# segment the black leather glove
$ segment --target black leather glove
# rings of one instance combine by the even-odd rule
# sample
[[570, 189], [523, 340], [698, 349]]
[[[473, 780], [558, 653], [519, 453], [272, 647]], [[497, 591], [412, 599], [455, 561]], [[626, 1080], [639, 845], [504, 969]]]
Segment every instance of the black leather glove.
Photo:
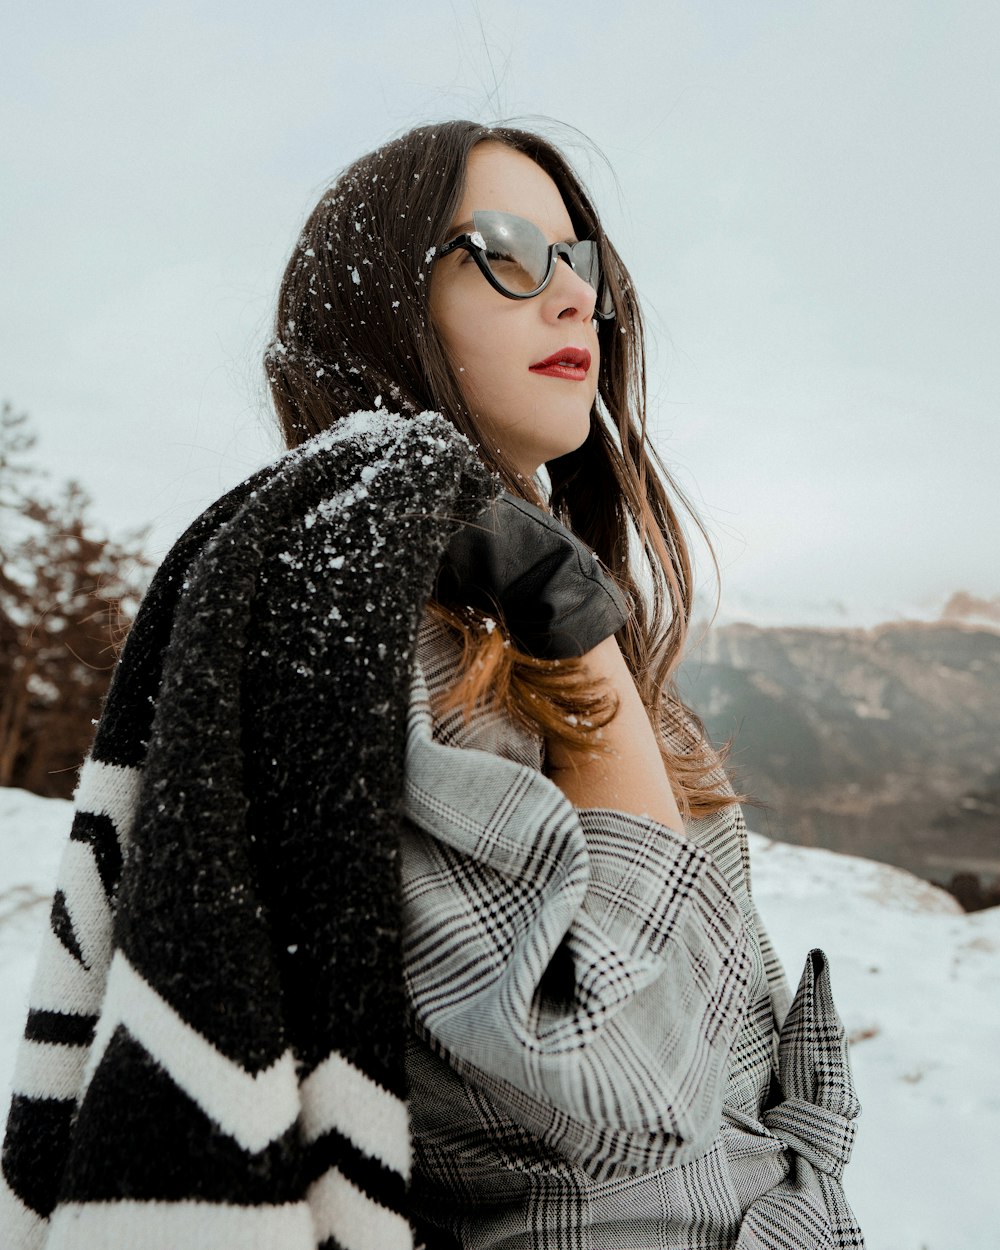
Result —
[[435, 586], [435, 596], [445, 602], [460, 603], [499, 613], [516, 647], [537, 658], [560, 659], [582, 655], [623, 627], [629, 617], [626, 599], [589, 548], [551, 515], [505, 490], [472, 522], [463, 525], [452, 538], [442, 558]]

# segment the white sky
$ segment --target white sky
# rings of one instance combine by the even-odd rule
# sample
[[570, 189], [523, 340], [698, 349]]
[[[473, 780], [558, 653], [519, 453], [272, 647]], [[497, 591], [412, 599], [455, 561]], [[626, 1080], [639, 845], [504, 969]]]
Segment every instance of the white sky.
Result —
[[1000, 92], [996, 76], [1000, 6], [956, 0], [803, 0], [579, 1], [573, 5], [414, 3], [163, 3], [46, 1], [1, 19], [0, 141], [0, 395], [32, 415], [53, 477], [77, 476], [95, 497], [97, 518], [114, 530], [150, 522], [157, 556], [206, 504], [277, 451], [258, 363], [281, 270], [303, 218], [337, 170], [393, 133], [443, 116], [557, 118], [582, 130], [607, 157], [615, 176], [568, 132], [549, 130], [578, 164], [646, 300], [654, 343], [651, 378], [657, 445], [695, 499], [716, 539], [723, 566], [723, 614], [798, 621], [867, 621], [933, 606], [958, 587], [987, 597], [999, 593], [1000, 471]]

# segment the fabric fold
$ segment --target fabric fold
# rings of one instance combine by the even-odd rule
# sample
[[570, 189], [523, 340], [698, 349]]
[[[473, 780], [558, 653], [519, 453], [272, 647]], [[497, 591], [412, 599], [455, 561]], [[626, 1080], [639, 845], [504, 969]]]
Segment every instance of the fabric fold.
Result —
[[846, 1199], [841, 1182], [843, 1171], [850, 1159], [855, 1133], [855, 1120], [861, 1109], [854, 1088], [844, 1030], [833, 1000], [827, 956], [816, 947], [806, 957], [804, 968], [779, 1036], [779, 1075], [783, 1099], [763, 1112], [761, 1120], [764, 1127], [785, 1144], [795, 1160], [786, 1180], [758, 1199], [746, 1213], [736, 1250], [751, 1250], [772, 1245], [792, 1203], [815, 1205], [822, 1221], [823, 1239], [810, 1244], [842, 1250], [860, 1250], [864, 1245], [863, 1233]]
[[854, 1122], [861, 1109], [854, 1087], [844, 1030], [833, 1001], [828, 962], [825, 953], [817, 948], [808, 953], [797, 990], [779, 1036], [779, 1077], [784, 1096], [781, 1102], [764, 1112], [763, 1123], [823, 1172], [839, 1180], [849, 1160], [856, 1131]]

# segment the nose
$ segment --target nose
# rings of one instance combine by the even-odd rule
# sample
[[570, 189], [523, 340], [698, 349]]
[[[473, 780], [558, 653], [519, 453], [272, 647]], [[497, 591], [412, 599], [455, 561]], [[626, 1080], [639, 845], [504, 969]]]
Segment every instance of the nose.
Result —
[[588, 322], [595, 316], [597, 293], [593, 287], [573, 269], [566, 256], [559, 256], [551, 282], [544, 293], [546, 315], [555, 320]]

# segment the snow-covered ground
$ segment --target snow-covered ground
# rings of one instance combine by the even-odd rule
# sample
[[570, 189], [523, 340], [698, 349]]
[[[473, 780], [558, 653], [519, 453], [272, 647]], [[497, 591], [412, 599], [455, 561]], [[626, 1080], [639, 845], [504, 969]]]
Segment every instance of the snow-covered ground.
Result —
[[835, 1000], [852, 1044], [852, 1065], [862, 1109], [852, 1161], [845, 1174], [845, 1187], [872, 1250], [999, 1250], [1000, 1230], [1000, 907], [966, 916], [950, 895], [899, 869], [833, 852], [796, 847], [751, 835], [754, 897], [795, 989], [806, 950], [819, 945], [829, 955]]
[[[866, 1232], [868, 1250], [996, 1250], [1000, 1245], [1000, 940], [1000, 908], [965, 916], [950, 896], [901, 871], [861, 859], [786, 845], [752, 835], [754, 890], [758, 905], [795, 988], [807, 950], [818, 945], [829, 955], [834, 991], [852, 1046], [853, 1067], [863, 1110], [853, 1159], [844, 1179], [847, 1192]], [[69, 822], [70, 804], [0, 788], [0, 1089], [9, 1085], [36, 952]]]

